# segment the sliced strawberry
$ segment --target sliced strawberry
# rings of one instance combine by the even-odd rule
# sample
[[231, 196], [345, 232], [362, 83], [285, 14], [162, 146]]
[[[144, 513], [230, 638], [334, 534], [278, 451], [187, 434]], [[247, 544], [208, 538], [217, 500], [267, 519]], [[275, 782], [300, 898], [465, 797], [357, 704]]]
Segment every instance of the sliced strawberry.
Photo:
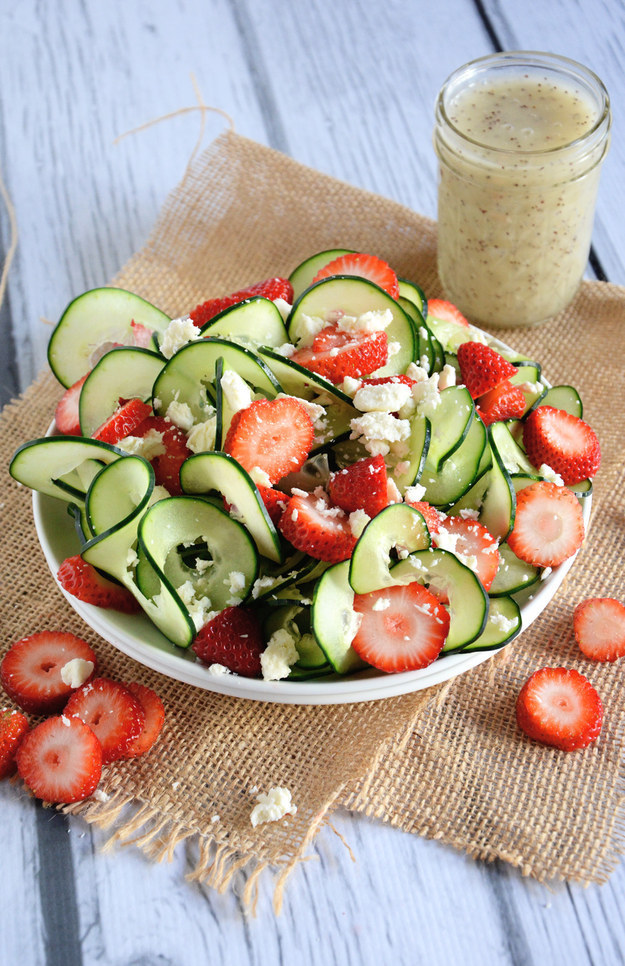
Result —
[[373, 372], [385, 365], [388, 359], [388, 341], [386, 333], [381, 330], [368, 333], [363, 331], [349, 332], [341, 330], [335, 325], [325, 327], [315, 338], [312, 346], [299, 349], [291, 356], [292, 361], [319, 374], [335, 384], [342, 382], [347, 377], [356, 378]]
[[152, 412], [151, 406], [136, 397], [122, 403], [119, 407], [92, 435], [94, 439], [100, 440], [114, 445], [126, 436], [131, 435], [145, 420]]
[[196, 636], [192, 649], [204, 664], [221, 664], [234, 673], [248, 677], [259, 677], [261, 673], [261, 663], [260, 656], [264, 646], [260, 624], [254, 613], [244, 607], [238, 606], [227, 607], [205, 624]]
[[473, 399], [480, 397], [494, 389], [517, 372], [516, 368], [498, 352], [489, 346], [476, 342], [466, 342], [458, 345], [457, 356], [462, 382], [468, 389]]
[[[91, 677], [97, 664], [96, 656], [87, 642], [68, 632], [43, 631], [22, 639], [14, 643], [5, 655], [0, 666], [0, 680], [7, 695], [24, 711], [39, 715], [52, 714], [62, 709], [76, 687]], [[79, 683], [73, 683], [76, 675]]]
[[90, 727], [97, 737], [102, 747], [102, 760], [103, 764], [113, 761], [125, 756], [128, 745], [139, 736], [144, 726], [145, 714], [141, 702], [123, 685], [109, 678], [95, 678], [74, 692], [65, 706], [64, 716], [68, 718], [77, 717]]
[[434, 534], [438, 532], [442, 521], [446, 520], [446, 515], [426, 501], [415, 501], [405, 500], [407, 504], [420, 512], [424, 518], [430, 534]]
[[412, 386], [416, 385], [416, 381], [404, 374], [394, 374], [396, 375], [381, 377], [368, 377], [362, 379], [362, 385], [404, 384], [412, 388]]
[[477, 412], [486, 426], [500, 420], [515, 419], [520, 419], [525, 412], [526, 400], [521, 388], [513, 385], [506, 379], [493, 389], [478, 398], [476, 408]]
[[102, 767], [102, 751], [99, 740], [91, 729], [77, 718], [62, 716], [50, 717], [25, 736], [18, 749], [16, 758], [19, 773], [26, 784], [37, 797], [46, 801], [60, 803], [70, 803], [82, 800], [94, 792], [100, 780]]
[[551, 745], [565, 751], [571, 751], [588, 746], [599, 736], [602, 727], [603, 709], [599, 695], [587, 679], [577, 671], [560, 667], [554, 668], [547, 667], [533, 673], [524, 685], [517, 699], [516, 714], [519, 727], [531, 738], [544, 744]]
[[260, 282], [226, 296], [209, 300], [197, 306], [190, 314], [191, 319], [197, 327], [201, 327], [221, 312], [233, 305], [250, 298], [257, 297], [262, 297], [272, 300], [280, 298], [291, 304], [293, 300], [293, 289], [289, 280], [279, 277], [275, 277]]
[[612, 662], [625, 656], [625, 604], [613, 598], [590, 598], [578, 604], [574, 612], [574, 631], [576, 640], [584, 655], [591, 660], [606, 662]]
[[15, 772], [17, 767], [15, 759], [16, 753], [22, 740], [29, 730], [29, 721], [20, 711], [8, 709], [0, 709], [0, 779], [10, 776]]
[[153, 331], [141, 323], [131, 320], [132, 337], [133, 341], [132, 344], [137, 347], [152, 349], [154, 348], [153, 337]]
[[333, 563], [347, 559], [351, 556], [356, 540], [351, 530], [347, 516], [340, 507], [331, 505], [326, 495], [318, 490], [305, 496], [297, 495], [291, 497], [279, 523], [279, 528], [283, 535], [295, 548], [308, 554], [313, 558]]
[[331, 500], [348, 514], [359, 509], [363, 510], [372, 518], [389, 504], [388, 493], [388, 479], [384, 458], [379, 455], [360, 460], [331, 475], [328, 490]]
[[517, 492], [517, 502], [514, 528], [506, 540], [515, 554], [528, 563], [542, 567], [555, 567], [570, 557], [578, 550], [584, 539], [584, 525], [582, 511], [578, 500], [571, 491], [550, 481], [539, 481]]
[[123, 757], [130, 758], [144, 754], [151, 749], [162, 729], [165, 715], [165, 711], [163, 703], [159, 696], [150, 688], [136, 682], [126, 683], [125, 686], [141, 704], [145, 716], [142, 730], [137, 737], [131, 740], [126, 746]]
[[113, 609], [126, 613], [133, 613], [138, 612], [140, 608], [137, 602], [130, 592], [123, 586], [108, 579], [78, 554], [65, 560], [61, 565], [57, 573], [57, 578], [62, 588], [68, 593], [87, 603], [100, 607]]
[[523, 441], [529, 460], [537, 467], [546, 464], [560, 475], [565, 484], [572, 485], [595, 475], [599, 468], [601, 460], [600, 444], [595, 432], [588, 424], [579, 418], [564, 411], [550, 406], [540, 406], [528, 414], [523, 430]]
[[456, 306], [451, 302], [439, 299], [429, 299], [427, 305], [427, 317], [446, 322], [450, 322], [469, 327], [468, 321]]
[[355, 595], [353, 609], [363, 616], [357, 633], [351, 645], [363, 660], [382, 671], [398, 672], [423, 668], [432, 663], [440, 654], [449, 630], [450, 619], [447, 611], [427, 589], [417, 582], [401, 586], [397, 585], [364, 595]]
[[433, 537], [434, 544], [455, 553], [463, 563], [476, 573], [485, 589], [489, 590], [494, 580], [499, 564], [499, 553], [497, 541], [485, 526], [472, 519], [465, 519], [460, 516], [447, 516], [440, 525], [438, 531]]
[[252, 402], [250, 406], [241, 411], [238, 420], [231, 425], [224, 444], [224, 450], [232, 456], [249, 472], [257, 467], [267, 474], [273, 484], [288, 473], [299, 470], [305, 461], [313, 444], [314, 430], [310, 416], [302, 404], [292, 397], [284, 397], [272, 400], [260, 399]]
[[273, 488], [260, 485], [257, 488], [261, 496], [266, 509], [273, 523], [276, 528], [289, 499], [286, 494]]
[[338, 257], [322, 268], [314, 277], [313, 282], [319, 281], [330, 276], [345, 275], [361, 277], [371, 281], [386, 291], [396, 300], [399, 296], [399, 286], [397, 276], [388, 263], [373, 255], [362, 253], [350, 253]]
[[58, 432], [64, 435], [81, 435], [81, 431], [79, 417], [79, 400], [82, 387], [89, 373], [87, 373], [66, 390], [57, 405], [55, 412], [55, 421]]
[[160, 433], [165, 452], [156, 456], [150, 461], [155, 473], [155, 480], [157, 484], [163, 486], [173, 495], [182, 495], [182, 489], [180, 483], [180, 468], [182, 464], [192, 453], [187, 444], [187, 438], [183, 430], [164, 417], [148, 416], [134, 431], [133, 436], [144, 437], [152, 429]]

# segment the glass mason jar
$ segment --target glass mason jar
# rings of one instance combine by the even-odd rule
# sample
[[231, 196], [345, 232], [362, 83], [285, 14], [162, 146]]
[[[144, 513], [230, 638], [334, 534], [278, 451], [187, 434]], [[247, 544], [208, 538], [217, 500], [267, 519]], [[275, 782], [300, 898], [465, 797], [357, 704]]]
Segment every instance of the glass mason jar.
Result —
[[538, 324], [561, 311], [573, 298], [583, 275], [588, 257], [601, 164], [608, 150], [611, 116], [608, 94], [600, 79], [587, 68], [571, 60], [548, 53], [517, 51], [485, 56], [457, 69], [446, 81], [437, 98], [434, 143], [439, 162], [438, 227], [438, 269], [445, 293], [473, 322], [488, 326], [525, 326]]

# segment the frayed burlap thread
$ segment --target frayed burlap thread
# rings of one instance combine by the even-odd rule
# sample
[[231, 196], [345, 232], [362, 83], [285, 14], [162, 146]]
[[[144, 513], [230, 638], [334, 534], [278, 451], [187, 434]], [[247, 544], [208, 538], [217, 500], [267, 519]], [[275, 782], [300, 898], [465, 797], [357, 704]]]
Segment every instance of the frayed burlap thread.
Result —
[[[624, 537], [618, 382], [622, 360], [620, 336], [625, 307], [625, 291], [615, 286], [587, 282], [567, 314], [540, 329], [510, 335], [521, 356], [540, 359], [551, 382], [575, 382], [602, 440], [605, 461], [597, 481], [593, 526], [586, 546], [567, 581], [545, 613], [507, 652], [447, 686], [369, 704], [313, 707], [250, 702], [192, 688], [134, 663], [86, 627], [66, 602], [49, 573], [33, 527], [30, 494], [8, 478], [7, 464], [17, 445], [46, 431], [61, 389], [45, 374], [20, 398], [6, 407], [0, 419], [0, 451], [4, 486], [0, 520], [5, 536], [0, 603], [3, 645], [44, 627], [67, 629], [87, 638], [98, 652], [101, 673], [123, 680], [139, 680], [160, 692], [167, 711], [163, 734], [147, 757], [108, 765], [101, 783], [102, 795], [66, 809], [110, 831], [109, 847], [131, 841], [153, 860], [169, 859], [180, 841], [194, 842], [197, 859], [189, 877], [224, 890], [244, 875], [244, 897], [253, 907], [260, 877], [268, 868], [277, 871], [277, 907], [287, 875], [304, 858], [333, 808], [342, 803], [410, 831], [438, 838], [481, 858], [503, 858], [536, 877], [601, 881], [613, 867], [623, 843], [622, 796], [623, 703], [621, 666], [598, 666], [579, 661], [571, 633], [571, 606], [582, 594], [625, 595], [621, 573]], [[197, 302], [268, 276], [288, 274], [304, 257], [326, 248], [341, 247], [372, 251], [389, 260], [402, 275], [419, 282], [431, 297], [440, 294], [435, 261], [435, 224], [401, 206], [308, 169], [273, 151], [228, 131], [190, 166], [182, 183], [171, 193], [145, 247], [121, 271], [113, 283], [138, 292], [173, 316], [189, 311]], [[555, 661], [584, 669], [600, 689], [606, 708], [606, 727], [596, 747], [568, 756], [531, 744], [516, 731], [513, 700], [524, 678], [536, 667]], [[289, 787], [299, 811], [279, 822], [252, 828], [250, 816], [256, 793], [277, 784]]]

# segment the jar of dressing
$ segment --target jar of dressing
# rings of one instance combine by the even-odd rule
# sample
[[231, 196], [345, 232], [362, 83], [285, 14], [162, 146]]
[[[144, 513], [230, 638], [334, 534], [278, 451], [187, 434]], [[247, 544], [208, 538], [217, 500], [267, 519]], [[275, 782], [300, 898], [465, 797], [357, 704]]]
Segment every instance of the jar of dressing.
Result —
[[437, 99], [434, 143], [439, 162], [438, 227], [438, 269], [445, 293], [473, 322], [488, 326], [525, 326], [538, 324], [559, 312], [571, 301], [583, 276], [588, 257], [601, 164], [608, 150], [611, 118], [608, 93], [597, 75], [574, 61], [548, 53], [517, 51], [486, 56], [457, 69], [446, 81]]

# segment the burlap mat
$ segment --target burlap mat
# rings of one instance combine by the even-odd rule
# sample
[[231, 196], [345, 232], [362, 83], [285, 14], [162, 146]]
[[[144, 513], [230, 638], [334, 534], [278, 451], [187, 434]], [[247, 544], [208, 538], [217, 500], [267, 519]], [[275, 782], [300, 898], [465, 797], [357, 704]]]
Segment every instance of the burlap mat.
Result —
[[[622, 328], [625, 317], [625, 290], [613, 285], [585, 282], [573, 306], [562, 317], [535, 331], [501, 332], [525, 356], [540, 360], [549, 381], [575, 383], [584, 398], [587, 417], [600, 434], [604, 461], [596, 483], [591, 533], [566, 583], [542, 617], [501, 655], [444, 687], [379, 702], [328, 707], [295, 707], [236, 700], [183, 685], [137, 665], [88, 630], [65, 602], [49, 574], [34, 531], [29, 493], [8, 478], [6, 464], [18, 444], [44, 432], [60, 392], [48, 375], [5, 409], [0, 421], [3, 482], [0, 610], [3, 645], [44, 627], [69, 629], [91, 640], [100, 656], [102, 672], [123, 680], [140, 679], [160, 692], [167, 707], [166, 727], [157, 745], [146, 758], [109, 766], [101, 783], [110, 800], [90, 801], [67, 809], [112, 830], [112, 841], [133, 841], [155, 859], [170, 856], [179, 840], [192, 837], [197, 841], [197, 865], [191, 875], [221, 889], [241, 879], [246, 900], [253, 899], [258, 875], [268, 867], [278, 868], [278, 890], [336, 804], [344, 804], [412, 832], [434, 837], [486, 859], [502, 858], [541, 880], [562, 877], [583, 882], [604, 881], [617, 862], [624, 841], [622, 813], [623, 665], [605, 666], [581, 662], [570, 632], [573, 603], [587, 595], [625, 596], [622, 562], [625, 550], [622, 441]], [[113, 281], [146, 297], [172, 315], [185, 312], [198, 301], [270, 275], [288, 274], [301, 259], [323, 248], [342, 247], [373, 251], [390, 261], [402, 275], [421, 283], [431, 297], [441, 294], [435, 268], [435, 224], [394, 203], [323, 176], [231, 132], [222, 136], [200, 157], [167, 202], [148, 243]], [[516, 731], [514, 699], [526, 676], [539, 666], [562, 663], [582, 669], [599, 688], [607, 712], [602, 738], [588, 751], [568, 755], [530, 743]], [[253, 830], [249, 820], [255, 792], [276, 784], [291, 788], [297, 815]]]

